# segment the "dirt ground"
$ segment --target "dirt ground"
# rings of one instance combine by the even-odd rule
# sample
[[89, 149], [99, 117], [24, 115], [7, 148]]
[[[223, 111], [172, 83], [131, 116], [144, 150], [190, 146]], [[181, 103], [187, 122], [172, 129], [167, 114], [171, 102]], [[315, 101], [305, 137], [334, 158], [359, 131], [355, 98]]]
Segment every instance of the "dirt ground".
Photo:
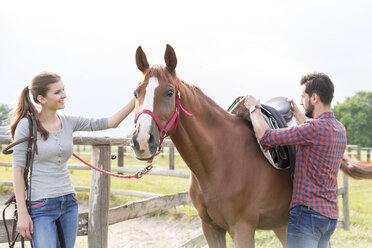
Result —
[[[182, 217], [172, 217], [172, 215], [166, 216], [156, 216], [154, 217], [146, 216], [126, 221], [109, 226], [108, 241], [108, 248], [140, 248], [144, 247], [161, 248], [174, 248], [178, 247], [185, 242], [201, 233], [202, 232], [199, 218], [197, 217], [190, 218]], [[76, 243], [75, 247], [80, 248], [88, 247], [87, 236], [82, 237], [78, 237]], [[79, 206], [79, 211], [83, 212], [88, 210], [88, 202], [82, 202]], [[0, 195], [0, 209], [1, 211], [8, 196]], [[8, 246], [4, 243], [0, 244], [0, 248], [4, 248]], [[9, 215], [13, 211], [9, 210]], [[12, 217], [8, 215], [7, 218]]]

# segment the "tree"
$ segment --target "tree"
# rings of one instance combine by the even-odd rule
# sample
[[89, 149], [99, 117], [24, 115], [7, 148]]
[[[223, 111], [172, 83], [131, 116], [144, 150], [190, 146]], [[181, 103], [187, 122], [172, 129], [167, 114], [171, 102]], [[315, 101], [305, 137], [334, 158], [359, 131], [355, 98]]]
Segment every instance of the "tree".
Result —
[[4, 126], [9, 125], [9, 117], [11, 110], [8, 106], [4, 104], [0, 104], [0, 126]]
[[364, 147], [372, 147], [372, 92], [364, 91], [360, 91], [355, 95], [351, 97], [347, 97], [344, 102], [336, 105], [333, 110], [337, 119], [345, 126], [347, 134], [348, 144], [360, 145]]

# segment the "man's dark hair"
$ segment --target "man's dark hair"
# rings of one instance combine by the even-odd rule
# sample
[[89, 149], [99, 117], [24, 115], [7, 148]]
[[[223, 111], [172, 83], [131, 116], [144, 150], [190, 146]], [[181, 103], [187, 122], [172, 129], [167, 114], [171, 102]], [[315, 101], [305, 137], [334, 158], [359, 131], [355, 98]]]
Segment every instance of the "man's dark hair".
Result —
[[305, 93], [306, 93], [311, 97], [313, 93], [315, 93], [319, 96], [322, 103], [326, 105], [330, 105], [333, 98], [334, 92], [334, 86], [332, 82], [328, 76], [326, 74], [322, 73], [312, 73], [302, 77], [301, 80], [300, 84], [305, 86]]

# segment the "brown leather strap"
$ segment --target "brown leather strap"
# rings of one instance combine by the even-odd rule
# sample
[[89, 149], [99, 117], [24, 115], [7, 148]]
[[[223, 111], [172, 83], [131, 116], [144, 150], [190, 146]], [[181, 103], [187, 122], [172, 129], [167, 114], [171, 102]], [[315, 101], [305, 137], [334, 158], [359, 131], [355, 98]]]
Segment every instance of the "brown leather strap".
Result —
[[[31, 179], [32, 173], [33, 163], [35, 152], [38, 153], [37, 144], [37, 127], [35, 118], [32, 113], [31, 115], [26, 115], [29, 122], [29, 136], [16, 141], [4, 148], [3, 154], [10, 154], [14, 151], [9, 149], [23, 142], [28, 141], [28, 144], [26, 158], [26, 164], [24, 172], [24, 178], [26, 190], [28, 193], [28, 198], [29, 204], [28, 211], [31, 215]], [[16, 203], [14, 192], [13, 194], [5, 204], [7, 204], [3, 211], [3, 218], [4, 224], [7, 234], [9, 246], [11, 248], [13, 248], [19, 236], [19, 233], [16, 234], [17, 220], [17, 210], [15, 210], [15, 214], [13, 223], [12, 234], [11, 238], [9, 232], [6, 222], [5, 217], [5, 212], [6, 208], [10, 206], [12, 203]], [[25, 238], [21, 237], [21, 247], [24, 248], [24, 239]], [[29, 177], [30, 183], [27, 182]], [[33, 247], [32, 242], [31, 243], [31, 247]], [[30, 171], [30, 176], [28, 175]]]
[[6, 219], [5, 214], [6, 210], [9, 206], [8, 204], [3, 210], [2, 214], [4, 226], [5, 228], [8, 240], [9, 247], [11, 247], [11, 240], [8, 228], [6, 223]]
[[8, 150], [13, 147], [30, 139], [30, 137], [25, 137], [23, 138], [18, 140], [10, 144], [3, 149], [2, 153], [6, 155], [8, 155], [14, 152], [12, 151], [14, 150]]

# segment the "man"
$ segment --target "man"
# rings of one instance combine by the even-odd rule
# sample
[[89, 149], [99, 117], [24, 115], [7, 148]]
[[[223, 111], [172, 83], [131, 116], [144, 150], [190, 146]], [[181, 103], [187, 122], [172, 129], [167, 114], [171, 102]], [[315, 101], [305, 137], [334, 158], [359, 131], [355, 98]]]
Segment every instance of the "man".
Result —
[[330, 238], [336, 227], [338, 215], [337, 182], [337, 175], [346, 146], [346, 134], [344, 126], [336, 120], [331, 110], [331, 103], [334, 91], [333, 83], [328, 76], [322, 73], [314, 73], [302, 77], [301, 81], [302, 89], [300, 105], [305, 108], [305, 116], [291, 99], [292, 111], [297, 121], [301, 125], [282, 129], [270, 129], [266, 123], [259, 108], [260, 102], [251, 96], [246, 96], [245, 105], [250, 111], [255, 133], [262, 147], [265, 151], [269, 148], [276, 145], [297, 145], [296, 152], [296, 161], [293, 185], [293, 192], [290, 207], [290, 215], [287, 238], [287, 248], [309, 247], [328, 248]]

